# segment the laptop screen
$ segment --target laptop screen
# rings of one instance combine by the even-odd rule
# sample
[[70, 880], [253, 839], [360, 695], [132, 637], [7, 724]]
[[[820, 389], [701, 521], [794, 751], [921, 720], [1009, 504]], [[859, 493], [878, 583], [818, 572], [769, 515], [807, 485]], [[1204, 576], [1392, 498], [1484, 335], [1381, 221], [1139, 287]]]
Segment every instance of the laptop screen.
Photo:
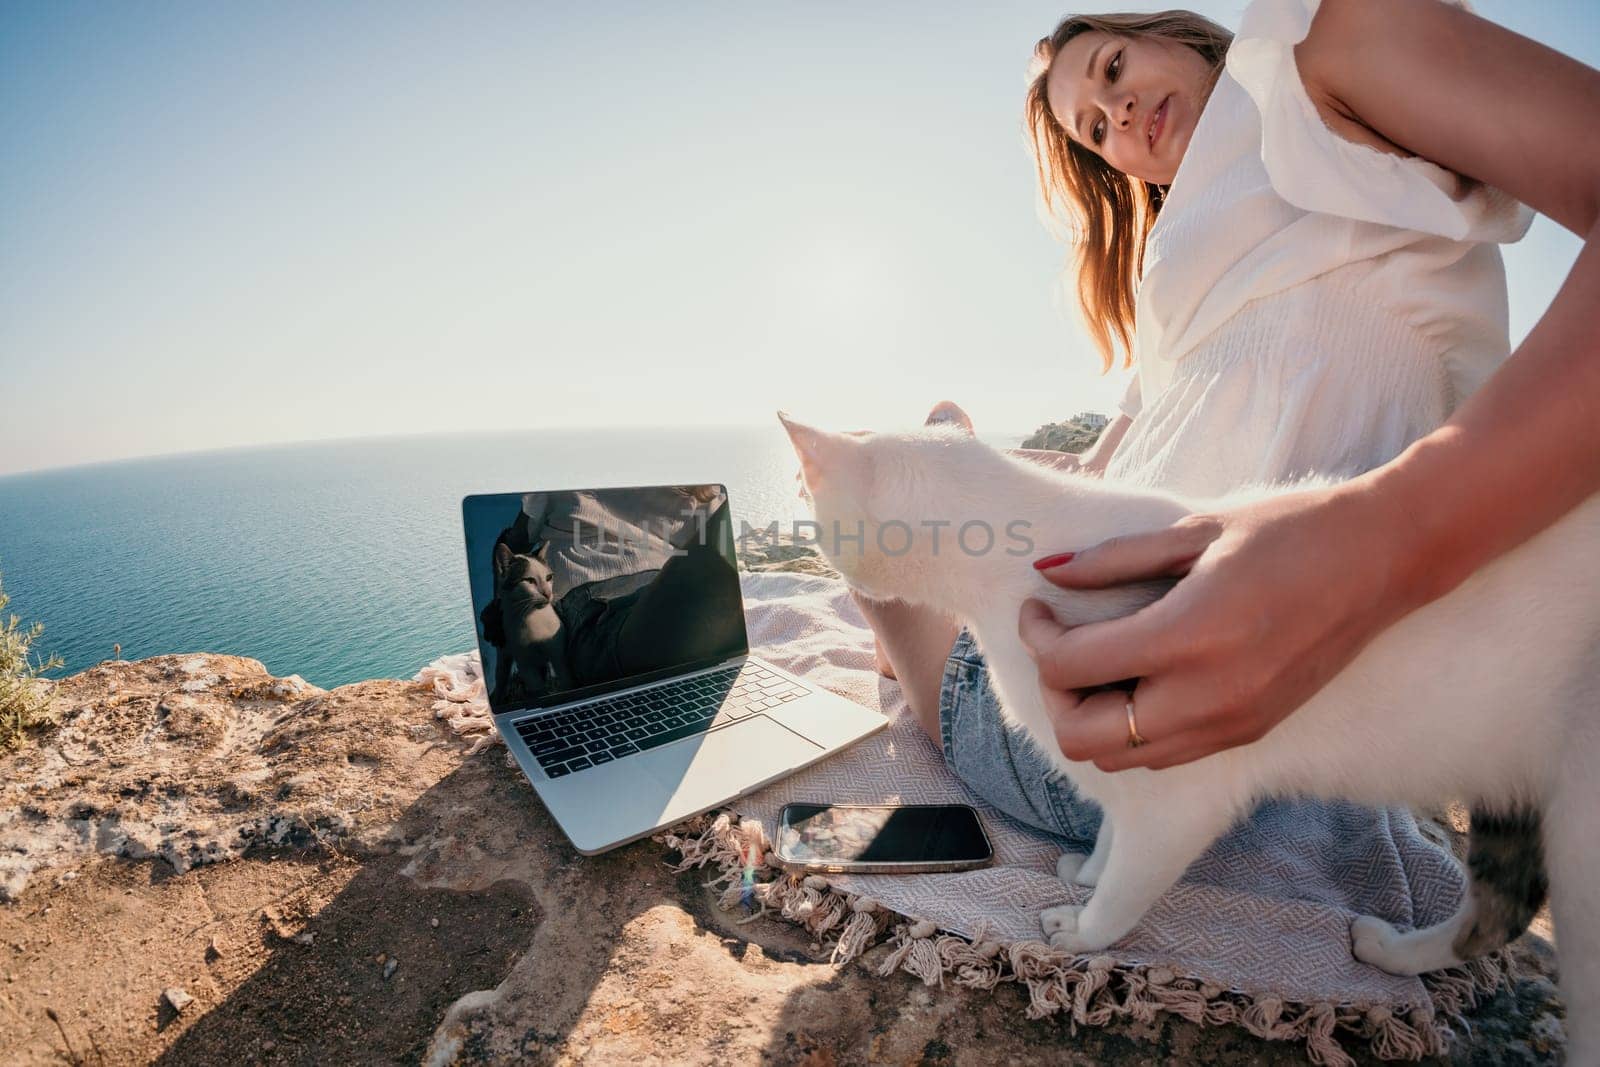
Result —
[[727, 492], [721, 484], [575, 490], [469, 496], [462, 501], [467, 558], [479, 645], [490, 706], [497, 713], [557, 704], [719, 663], [748, 650]]

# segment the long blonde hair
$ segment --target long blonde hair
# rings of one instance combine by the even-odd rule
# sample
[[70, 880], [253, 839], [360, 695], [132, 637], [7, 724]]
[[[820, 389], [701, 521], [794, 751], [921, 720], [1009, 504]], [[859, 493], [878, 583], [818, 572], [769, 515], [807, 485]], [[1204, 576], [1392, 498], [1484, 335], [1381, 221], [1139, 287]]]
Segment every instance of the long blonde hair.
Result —
[[1102, 359], [1102, 374], [1114, 363], [1116, 343], [1124, 349], [1123, 367], [1131, 367], [1136, 283], [1142, 275], [1146, 240], [1159, 212], [1165, 189], [1117, 170], [1091, 150], [1070, 138], [1051, 113], [1046, 94], [1046, 82], [1052, 63], [1066, 43], [1085, 31], [1099, 31], [1116, 36], [1161, 38], [1194, 48], [1211, 64], [1213, 85], [1232, 39], [1231, 31], [1200, 15], [1183, 9], [1154, 13], [1079, 15], [1066, 18], [1035, 46], [1025, 104], [1024, 120], [1034, 156], [1044, 213], [1074, 244], [1077, 297], [1088, 329]]

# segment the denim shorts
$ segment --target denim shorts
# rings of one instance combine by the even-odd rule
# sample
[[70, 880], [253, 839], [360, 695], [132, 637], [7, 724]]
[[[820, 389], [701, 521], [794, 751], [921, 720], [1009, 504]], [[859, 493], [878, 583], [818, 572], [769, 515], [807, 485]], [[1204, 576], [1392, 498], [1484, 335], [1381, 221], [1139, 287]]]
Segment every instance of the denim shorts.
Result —
[[983, 801], [1029, 826], [1066, 839], [1078, 851], [1086, 851], [1093, 845], [1102, 818], [1098, 804], [1084, 797], [1058, 772], [1028, 734], [1004, 720], [991, 685], [987, 665], [970, 632], [963, 626], [947, 659], [940, 692], [940, 723], [943, 752], [949, 768]]

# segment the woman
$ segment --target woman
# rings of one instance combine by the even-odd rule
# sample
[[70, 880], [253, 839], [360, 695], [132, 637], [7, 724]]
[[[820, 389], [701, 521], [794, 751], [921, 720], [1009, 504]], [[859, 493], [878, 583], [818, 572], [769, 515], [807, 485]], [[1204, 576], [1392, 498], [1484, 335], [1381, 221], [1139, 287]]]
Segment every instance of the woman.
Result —
[[[1258, 738], [1341, 670], [1377, 632], [1548, 525], [1600, 486], [1600, 353], [1595, 353], [1600, 264], [1588, 244], [1546, 317], [1509, 361], [1503, 275], [1495, 243], [1520, 238], [1535, 208], [1587, 238], [1600, 218], [1600, 154], [1593, 138], [1572, 136], [1600, 114], [1600, 74], [1439, 0], [1254, 0], [1236, 37], [1190, 12], [1070, 18], [1040, 44], [1027, 107], [1046, 201], [1078, 224], [1080, 301], [1108, 364], [1113, 339], [1136, 351], [1137, 382], [1086, 468], [1198, 495], [1314, 472], [1355, 476], [1335, 487], [1185, 520], [1170, 529], [1045, 558], [1035, 564], [1057, 585], [1088, 587], [1163, 575], [1185, 576], [1163, 600], [1127, 618], [1066, 631], [1045, 613], [1025, 608], [1019, 626], [1054, 704], [1062, 750], [1107, 769], [1169, 766]], [[1004, 811], [1074, 838], [1092, 837], [1093, 817], [1042, 774], [1044, 763], [984, 715], [959, 713], [989, 700], [977, 651], [949, 620], [900, 605], [862, 605], [912, 709], [966, 782]], [[1132, 695], [1097, 688], [1138, 678]]]
[[[1260, 112], [1262, 161], [1273, 186], [1311, 214], [1289, 226], [1375, 250], [1372, 294], [1432, 342], [1436, 365], [1394, 366], [1401, 345], [1373, 322], [1367, 353], [1354, 346], [1307, 391], [1261, 375], [1248, 401], [1222, 402], [1226, 425], [1253, 425], [1263, 395], [1282, 400], [1280, 432], [1262, 438], [1273, 456], [1248, 473], [1255, 478], [1306, 469], [1367, 472], [1334, 490], [1186, 521], [1170, 531], [1098, 547], [1044, 573], [1059, 584], [1084, 586], [1159, 575], [1192, 575], [1159, 604], [1131, 618], [1065, 635], [1029, 616], [1046, 684], [1061, 692], [1062, 742], [1109, 767], [1168, 766], [1259, 737], [1347, 664], [1386, 624], [1448, 591], [1485, 562], [1523, 542], [1600, 487], [1600, 362], [1595, 351], [1596, 264], [1588, 244], [1550, 310], [1509, 362], [1499, 355], [1505, 311], [1497, 254], [1490, 242], [1517, 238], [1527, 226], [1512, 196], [1587, 238], [1596, 227], [1600, 156], [1593, 138], [1571, 138], [1600, 114], [1600, 73], [1437, 0], [1326, 0], [1313, 16], [1294, 0], [1252, 3], [1225, 64]], [[1161, 303], [1160, 281], [1146, 276], [1153, 337], [1139, 337], [1140, 354], [1157, 355], [1174, 328], [1185, 334], [1166, 355], [1140, 363], [1142, 391], [1166, 390], [1141, 420], [1183, 417], [1184, 393], [1205, 371], [1181, 346], [1215, 322], [1218, 289], [1205, 293], [1190, 322]], [[1157, 451], [1158, 427], [1114, 456], [1109, 473], [1155, 464], [1160, 482], [1207, 490], [1205, 471], [1251, 467], [1251, 451], [1218, 436], [1200, 465], [1193, 446]], [[1285, 292], [1315, 292], [1307, 338], [1350, 340], [1360, 301], [1326, 305], [1331, 279], [1365, 268], [1345, 266]], [[1152, 743], [1130, 752], [1126, 703], [1111, 695], [1078, 702], [1067, 691], [1136, 676], [1139, 733]], [[1413, 373], [1441, 368], [1446, 388], [1437, 431], [1403, 401], [1414, 394]], [[1349, 397], [1394, 396], [1382, 412], [1347, 412]], [[1057, 102], [1074, 110], [1092, 101], [1062, 77]], [[1164, 207], [1203, 193], [1185, 172]], [[1318, 392], [1339, 396], [1332, 420], [1315, 418]], [[1249, 226], [1251, 212], [1221, 212], [1229, 225]], [[1273, 270], [1305, 269], [1293, 257], [1271, 263]], [[1401, 227], [1437, 237], [1409, 243]], [[1374, 391], [1368, 375], [1397, 374]], [[1237, 280], [1233, 271], [1213, 283], [1225, 290]], [[1363, 234], [1365, 220], [1392, 224]], [[1468, 173], [1486, 184], [1456, 186]], [[1313, 110], [1333, 131], [1306, 120]], [[1420, 158], [1398, 158], [1403, 143]]]

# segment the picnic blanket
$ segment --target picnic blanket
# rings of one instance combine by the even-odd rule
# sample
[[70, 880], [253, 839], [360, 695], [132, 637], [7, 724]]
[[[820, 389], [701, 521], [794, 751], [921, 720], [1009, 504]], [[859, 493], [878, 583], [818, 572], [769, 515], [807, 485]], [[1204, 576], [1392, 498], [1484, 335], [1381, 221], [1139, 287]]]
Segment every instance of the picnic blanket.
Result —
[[[1128, 1017], [1148, 1021], [1164, 1010], [1206, 1025], [1236, 1024], [1265, 1039], [1304, 1041], [1313, 1063], [1353, 1063], [1340, 1040], [1365, 1040], [1381, 1059], [1415, 1059], [1444, 1052], [1453, 1036], [1449, 1023], [1503, 979], [1504, 959], [1496, 955], [1419, 979], [1390, 975], [1357, 961], [1350, 952], [1349, 923], [1360, 914], [1375, 914], [1404, 927], [1431, 925], [1454, 912], [1466, 881], [1448, 850], [1428, 839], [1409, 812], [1305, 801], [1272, 801], [1212, 847], [1126, 938], [1101, 955], [1075, 957], [1046, 944], [1038, 913], [1060, 903], [1083, 903], [1091, 890], [1062, 884], [1053, 873], [1064, 842], [984, 805], [954, 774], [908, 712], [898, 684], [874, 672], [871, 632], [839, 579], [780, 573], [741, 574], [752, 651], [785, 669], [889, 716], [889, 728], [810, 768], [657, 838], [680, 852], [680, 866], [709, 866], [726, 904], [779, 914], [835, 942], [835, 960], [848, 961], [883, 940], [891, 947], [876, 963], [884, 974], [903, 969], [928, 982], [990, 988], [1004, 981], [1026, 985], [1030, 1017], [1063, 1014], [1073, 1028]], [[791, 876], [765, 862], [779, 809], [791, 801], [846, 803], [969, 803], [979, 808], [997, 857], [990, 869], [942, 874]], [[440, 690], [439, 714], [465, 733], [489, 728], [475, 653], [436, 661], [419, 676]]]

